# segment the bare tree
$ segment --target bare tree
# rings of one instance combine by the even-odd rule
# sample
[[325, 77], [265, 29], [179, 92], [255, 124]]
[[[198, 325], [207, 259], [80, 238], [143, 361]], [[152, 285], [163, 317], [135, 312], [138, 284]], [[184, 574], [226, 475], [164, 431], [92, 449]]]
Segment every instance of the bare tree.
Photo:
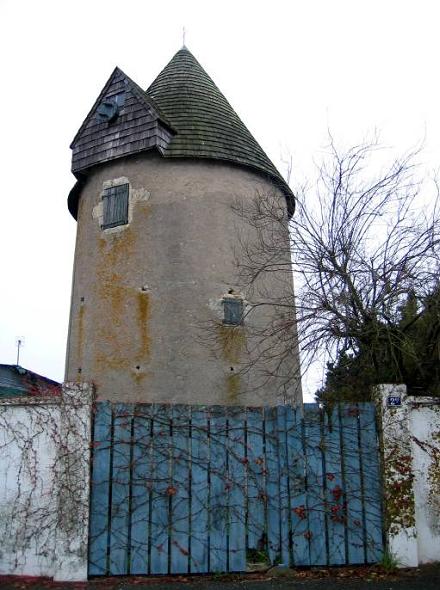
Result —
[[[241, 253], [237, 256], [241, 279], [248, 291], [253, 291], [253, 306], [268, 305], [278, 307], [280, 320], [262, 330], [260, 336], [265, 339], [274, 331], [291, 330], [293, 320], [297, 326], [304, 369], [318, 357], [335, 361], [341, 353], [358, 354], [360, 350], [367, 351], [373, 372], [378, 368], [385, 354], [397, 381], [401, 375], [401, 352], [406, 346], [406, 333], [422, 312], [422, 302], [438, 287], [440, 228], [437, 184], [433, 181], [434, 195], [428, 202], [424, 193], [426, 182], [420, 176], [417, 161], [420, 151], [413, 151], [393, 160], [388, 166], [374, 173], [374, 158], [383, 159], [383, 148], [375, 141], [360, 144], [340, 153], [332, 139], [328, 151], [318, 168], [315, 184], [295, 188], [296, 210], [291, 220], [287, 219], [284, 205], [276, 195], [258, 194], [250, 206], [238, 202], [234, 209], [253, 229], [259, 239], [246, 242], [245, 236], [241, 240]], [[293, 266], [296, 285], [296, 300], [275, 301], [257, 286], [265, 283], [261, 278], [274, 272], [290, 273]], [[416, 312], [409, 322], [401, 322], [401, 311], [410, 294], [416, 304]], [[289, 229], [290, 243], [286, 243], [286, 225]], [[292, 267], [287, 256], [291, 251]], [[289, 308], [295, 313], [286, 315]]]

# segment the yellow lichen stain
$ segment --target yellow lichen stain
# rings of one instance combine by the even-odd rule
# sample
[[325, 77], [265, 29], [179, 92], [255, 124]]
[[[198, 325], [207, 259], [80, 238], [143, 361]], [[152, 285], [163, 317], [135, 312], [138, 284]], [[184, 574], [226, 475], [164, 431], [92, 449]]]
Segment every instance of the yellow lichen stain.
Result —
[[136, 214], [133, 221], [138, 225], [142, 227], [142, 229], [145, 228], [145, 219], [150, 213], [151, 205], [145, 201], [138, 201], [136, 204]]
[[95, 354], [95, 366], [98, 370], [115, 369], [126, 369], [130, 366], [131, 362], [127, 356], [130, 350], [129, 318], [127, 318], [127, 311], [133, 306], [129, 305], [133, 300], [134, 289], [122, 283], [122, 277], [115, 272], [108, 272], [102, 271], [98, 273], [97, 298], [99, 304], [94, 317], [94, 328], [96, 339], [99, 344]]
[[119, 355], [108, 354], [98, 351], [94, 356], [95, 366], [105, 370], [110, 369], [127, 369], [129, 366], [129, 359], [120, 357]]
[[113, 325], [119, 326], [123, 317], [124, 306], [128, 298], [130, 290], [127, 286], [122, 283], [120, 275], [116, 273], [112, 273], [107, 281], [101, 284], [101, 301], [106, 300], [108, 304], [107, 310], [110, 315]]
[[106, 238], [100, 236], [98, 240], [98, 249], [101, 254], [102, 254], [105, 248], [106, 248], [107, 242]]
[[131, 274], [127, 265], [134, 259], [136, 234], [131, 226], [126, 226], [120, 232], [105, 232], [98, 238], [99, 264], [96, 270], [95, 293], [96, 300], [99, 304], [94, 317], [94, 327], [97, 345], [94, 357], [95, 370], [99, 373], [109, 370], [131, 372], [134, 387], [140, 389], [146, 375], [145, 371], [133, 370], [138, 360], [140, 365], [150, 356], [150, 340], [149, 329], [150, 303], [149, 294], [132, 285], [126, 283]]
[[130, 225], [119, 232], [102, 234], [99, 239], [98, 246], [101, 256], [101, 269], [106, 270], [112, 269], [120, 265], [124, 265], [131, 256], [133, 252], [133, 248], [135, 243], [135, 236]]
[[142, 383], [146, 376], [146, 374], [145, 373], [137, 372], [134, 375], [134, 380], [136, 385], [138, 386]]
[[232, 374], [227, 376], [227, 390], [228, 400], [234, 401], [238, 398], [240, 391], [240, 374]]
[[234, 326], [218, 325], [217, 336], [222, 352], [224, 359], [231, 363], [238, 363], [240, 360], [246, 344], [246, 337], [243, 326]]
[[150, 354], [150, 339], [148, 326], [150, 311], [150, 301], [148, 292], [141, 291], [137, 293], [137, 302], [138, 322], [140, 333], [140, 337], [141, 349], [140, 353], [142, 358], [148, 357]]
[[98, 305], [95, 315], [95, 333], [100, 346], [95, 355], [95, 366], [100, 369], [112, 368], [127, 369], [131, 360], [126, 357], [129, 347], [130, 338], [127, 311], [132, 306], [134, 289], [124, 283], [124, 274], [127, 262], [132, 256], [135, 238], [131, 228], [127, 227], [124, 231], [112, 233], [102, 233], [98, 240], [99, 264], [96, 271], [95, 294]]
[[133, 379], [135, 386], [137, 395], [142, 396], [145, 391], [144, 387], [145, 389], [144, 380], [152, 376], [150, 371], [146, 371], [142, 369], [143, 370], [140, 370], [132, 371]]
[[84, 312], [85, 314], [84, 306], [80, 305], [78, 313], [78, 329], [77, 352], [77, 363], [81, 365], [83, 345], [84, 335]]

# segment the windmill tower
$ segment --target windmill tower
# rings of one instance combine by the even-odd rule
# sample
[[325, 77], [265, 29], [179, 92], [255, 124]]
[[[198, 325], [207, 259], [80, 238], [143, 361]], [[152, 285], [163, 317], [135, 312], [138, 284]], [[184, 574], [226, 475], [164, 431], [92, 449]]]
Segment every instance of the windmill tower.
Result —
[[[256, 193], [275, 192], [288, 212], [293, 213], [293, 196], [287, 185], [209, 76], [186, 47], [181, 48], [145, 92], [117, 67], [113, 72], [72, 142], [72, 171], [78, 179], [68, 198], [69, 210], [78, 222], [66, 367], [67, 381], [94, 381], [98, 398], [116, 401], [259, 405], [287, 400], [298, 402], [301, 396], [298, 374], [298, 354], [296, 344], [287, 362], [291, 378], [287, 381], [275, 374], [262, 385], [262, 375], [250, 351], [258, 352], [258, 345], [253, 338], [251, 329], [265, 318], [270, 320], [271, 311], [249, 313], [248, 294], [241, 289], [237, 272], [238, 236], [241, 222], [231, 208], [233, 201], [252, 199]], [[282, 289], [293, 301], [293, 282], [274, 278], [271, 287], [276, 292]]]

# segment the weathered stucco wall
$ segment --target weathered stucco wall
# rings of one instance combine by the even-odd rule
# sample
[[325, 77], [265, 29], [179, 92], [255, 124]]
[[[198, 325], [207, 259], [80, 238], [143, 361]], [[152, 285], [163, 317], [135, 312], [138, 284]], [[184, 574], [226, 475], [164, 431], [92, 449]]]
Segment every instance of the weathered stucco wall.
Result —
[[88, 385], [65, 384], [61, 397], [35, 398], [13, 398], [0, 400], [0, 574], [49, 576], [62, 580], [87, 580], [88, 515], [89, 511], [89, 470], [92, 391]]
[[407, 396], [405, 385], [381, 385], [378, 394], [381, 407], [383, 442], [385, 528], [387, 532], [389, 550], [397, 559], [402, 566], [411, 566], [440, 560], [440, 406], [437, 398]]
[[[230, 207], [238, 199], [252, 199], [257, 192], [274, 191], [273, 186], [251, 171], [220, 162], [172, 160], [148, 153], [108, 163], [95, 169], [89, 176], [80, 198], [66, 373], [66, 380], [94, 382], [98, 398], [120, 401], [263, 405], [301, 397], [298, 383], [290, 379], [287, 389], [281, 379], [270, 377], [266, 357], [264, 371], [247, 370], [260, 353], [252, 330], [271, 318], [272, 311], [258, 310], [247, 318], [244, 326], [233, 328], [222, 325], [223, 310], [222, 297], [232, 290], [246, 298], [248, 294], [240, 292], [235, 257], [239, 253], [238, 235], [250, 231]], [[116, 180], [130, 184], [129, 225], [101, 230], [103, 189]], [[272, 278], [269, 287], [277, 295], [294, 293], [292, 279], [278, 276]], [[293, 349], [289, 363], [292, 375], [299, 361]], [[279, 192], [279, 200], [284, 203], [284, 196]]]

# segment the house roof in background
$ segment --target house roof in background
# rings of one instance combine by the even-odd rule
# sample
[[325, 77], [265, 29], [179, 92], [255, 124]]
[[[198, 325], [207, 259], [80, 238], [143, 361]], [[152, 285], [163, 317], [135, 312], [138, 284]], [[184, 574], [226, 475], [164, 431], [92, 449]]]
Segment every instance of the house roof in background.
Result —
[[38, 396], [44, 397], [49, 396], [59, 396], [61, 393], [61, 384], [53, 380], [17, 365], [0, 364], [0, 398]]

